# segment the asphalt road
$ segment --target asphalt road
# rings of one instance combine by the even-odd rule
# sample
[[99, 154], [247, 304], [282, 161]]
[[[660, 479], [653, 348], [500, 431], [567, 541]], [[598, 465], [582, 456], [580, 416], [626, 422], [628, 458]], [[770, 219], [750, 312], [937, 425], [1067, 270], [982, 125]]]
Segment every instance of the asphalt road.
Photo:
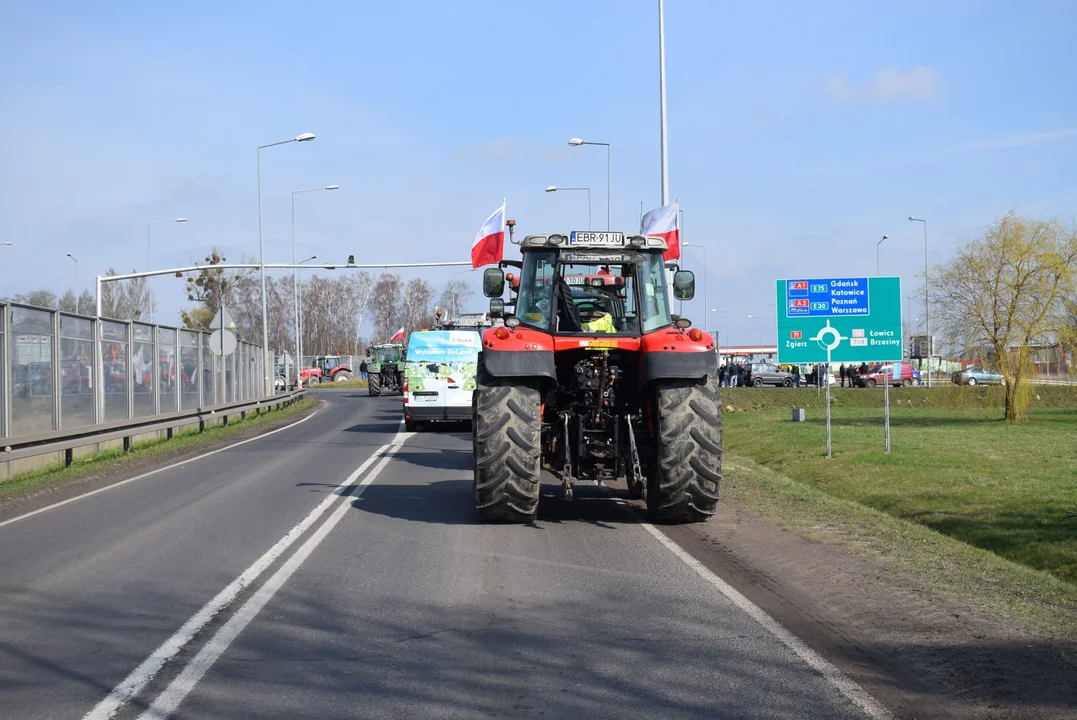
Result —
[[282, 718], [311, 717], [842, 718], [867, 716], [837, 679], [812, 666], [657, 537], [631, 510], [592, 487], [581, 487], [573, 504], [564, 502], [557, 487], [545, 487], [538, 522], [532, 526], [478, 525], [471, 519], [471, 436], [456, 429], [416, 434], [401, 433], [398, 396], [374, 399], [351, 393], [330, 393], [319, 413], [289, 429], [0, 527], [0, 716], [14, 718], [103, 717]]

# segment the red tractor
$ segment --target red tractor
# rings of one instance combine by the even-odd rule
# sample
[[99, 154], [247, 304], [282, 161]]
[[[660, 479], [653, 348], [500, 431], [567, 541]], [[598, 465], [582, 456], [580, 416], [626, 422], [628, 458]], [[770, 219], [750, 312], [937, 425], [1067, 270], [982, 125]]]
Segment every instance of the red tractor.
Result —
[[[504, 325], [484, 330], [474, 398], [474, 501], [478, 519], [530, 523], [538, 511], [541, 470], [548, 469], [559, 478], [568, 500], [578, 479], [600, 483], [625, 477], [631, 498], [645, 498], [650, 518], [660, 522], [704, 521], [716, 512], [721, 475], [722, 431], [715, 342], [710, 335], [672, 314], [663, 253], [669, 248], [661, 237], [605, 232], [531, 235], [521, 241], [522, 262], [507, 261], [486, 270], [483, 283], [494, 316], [504, 307], [505, 265], [519, 267], [519, 277], [508, 276], [515, 293], [514, 314], [504, 318]], [[694, 274], [677, 270], [673, 275], [673, 299], [688, 300], [694, 296]]]
[[300, 378], [304, 385], [317, 384], [330, 381], [343, 381], [352, 379], [352, 373], [351, 368], [341, 364], [339, 356], [317, 356], [311, 367], [300, 370]]

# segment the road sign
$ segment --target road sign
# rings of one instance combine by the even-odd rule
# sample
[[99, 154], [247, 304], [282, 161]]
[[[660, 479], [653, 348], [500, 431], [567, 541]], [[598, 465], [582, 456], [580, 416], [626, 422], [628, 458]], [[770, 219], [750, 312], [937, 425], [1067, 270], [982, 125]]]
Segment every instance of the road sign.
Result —
[[899, 361], [903, 359], [902, 341], [900, 278], [841, 278], [776, 280], [777, 310], [777, 350], [779, 363], [801, 363]]
[[232, 330], [236, 329], [236, 323], [232, 316], [225, 306], [221, 305], [219, 311], [214, 317], [209, 327], [215, 330], [219, 329]]
[[209, 346], [212, 352], [218, 355], [226, 356], [232, 354], [237, 348], [238, 343], [235, 334], [227, 330], [222, 330], [218, 329], [211, 334], [209, 340]]

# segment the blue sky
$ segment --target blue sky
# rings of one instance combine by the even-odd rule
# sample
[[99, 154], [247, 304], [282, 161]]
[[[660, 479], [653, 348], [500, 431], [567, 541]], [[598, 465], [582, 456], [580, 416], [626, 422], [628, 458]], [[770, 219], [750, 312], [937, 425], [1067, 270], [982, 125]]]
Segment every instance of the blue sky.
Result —
[[[290, 191], [338, 183], [341, 190], [298, 197], [297, 253], [364, 262], [467, 260], [473, 233], [504, 196], [522, 233], [584, 228], [587, 215], [584, 193], [544, 194], [546, 185], [591, 186], [596, 229], [605, 225], [606, 168], [604, 148], [566, 146], [573, 136], [613, 143], [612, 215], [614, 228], [635, 231], [641, 209], [659, 205], [657, 3], [652, 0], [461, 1], [452, 3], [203, 3], [5, 3], [0, 45], [0, 241], [0, 296], [46, 286], [60, 292], [74, 282], [68, 251], [80, 257], [84, 285], [109, 266], [144, 268], [146, 222], [185, 216], [187, 224], [154, 226], [154, 266], [185, 265], [219, 244], [232, 259], [258, 251], [255, 147], [310, 131], [318, 140], [263, 151], [262, 180], [267, 261], [290, 260]], [[933, 262], [1007, 210], [1069, 221], [1077, 212], [1077, 92], [1077, 4], [1069, 2], [907, 2], [884, 7], [863, 2], [745, 3], [669, 0], [666, 5], [670, 191], [682, 203], [685, 240], [707, 245], [709, 306], [728, 314], [706, 313], [701, 251], [687, 249], [684, 263], [699, 274], [698, 297], [684, 312], [699, 325], [706, 314], [738, 344], [773, 338], [773, 279], [794, 276], [865, 276], [875, 272], [875, 242], [884, 234], [883, 273], [902, 276], [915, 320], [923, 259], [922, 227], [905, 220], [910, 213], [928, 219]], [[183, 301], [179, 280], [155, 280], [163, 317], [176, 317]], [[441, 286], [450, 272], [430, 270], [421, 275]]]

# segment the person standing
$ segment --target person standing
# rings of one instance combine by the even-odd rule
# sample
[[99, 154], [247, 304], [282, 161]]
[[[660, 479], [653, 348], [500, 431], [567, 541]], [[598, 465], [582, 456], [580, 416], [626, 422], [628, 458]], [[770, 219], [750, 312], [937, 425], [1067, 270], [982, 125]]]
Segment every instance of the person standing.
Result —
[[794, 387], [800, 388], [801, 375], [800, 374], [800, 366], [794, 363], [792, 370], [794, 385]]
[[846, 367], [843, 363], [839, 368], [839, 372], [841, 383], [841, 387], [844, 388], [846, 379], [847, 371]]
[[365, 360], [361, 362], [359, 367], [361, 378], [365, 380], [368, 378], [368, 366]]

